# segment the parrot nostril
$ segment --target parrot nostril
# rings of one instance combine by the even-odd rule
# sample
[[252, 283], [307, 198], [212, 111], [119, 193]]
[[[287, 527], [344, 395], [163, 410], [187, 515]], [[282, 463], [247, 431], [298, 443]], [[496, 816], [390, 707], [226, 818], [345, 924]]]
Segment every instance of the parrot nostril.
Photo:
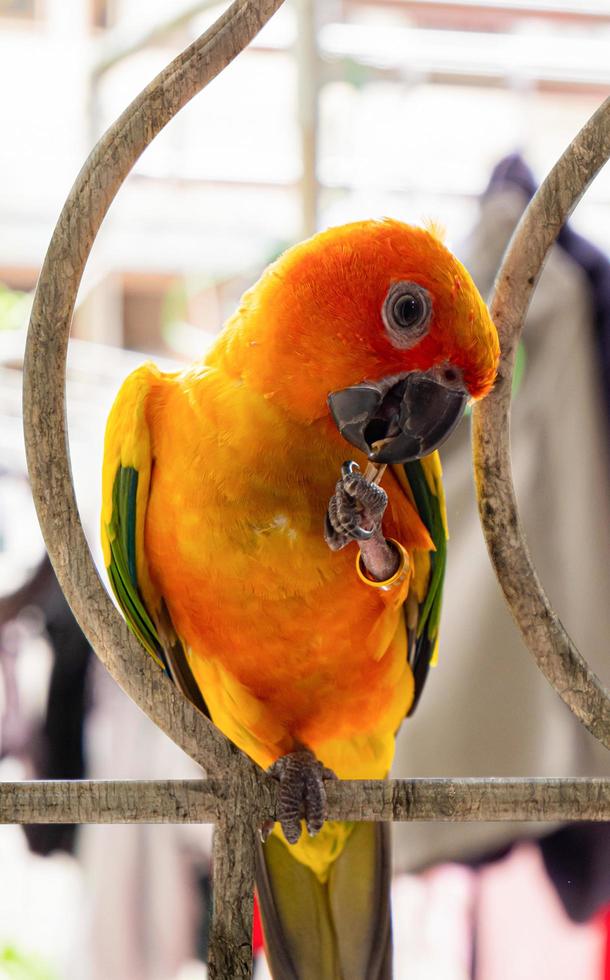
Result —
[[463, 389], [463, 378], [462, 373], [459, 368], [451, 364], [440, 365], [435, 372], [437, 381], [446, 387], [452, 389]]

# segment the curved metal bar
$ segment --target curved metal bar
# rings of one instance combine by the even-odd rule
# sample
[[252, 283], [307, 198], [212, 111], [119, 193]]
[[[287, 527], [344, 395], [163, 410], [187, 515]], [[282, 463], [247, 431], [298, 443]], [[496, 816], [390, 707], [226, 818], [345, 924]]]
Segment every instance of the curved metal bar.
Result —
[[[247, 782], [259, 782], [258, 769], [174, 688], [132, 636], [113, 605], [97, 573], [80, 523], [70, 468], [65, 417], [65, 366], [70, 325], [80, 280], [94, 240], [111, 203], [140, 154], [174, 115], [244, 49], [284, 0], [236, 0], [215, 23], [150, 83], [100, 139], [78, 176], [58, 220], [39, 279], [30, 322], [24, 364], [24, 420], [26, 451], [32, 491], [45, 541], [59, 581], [79, 623], [103, 663], [127, 694], [189, 755], [213, 774], [232, 772]], [[249, 788], [242, 784], [244, 796]]]
[[499, 331], [502, 353], [498, 378], [492, 394], [475, 406], [473, 414], [473, 453], [480, 517], [491, 560], [512, 613], [537, 664], [556, 691], [588, 730], [610, 749], [610, 698], [569, 637], [545, 594], [530, 556], [518, 511], [512, 476], [510, 457], [509, 413], [515, 352], [530, 299], [545, 259], [561, 227], [597, 173], [610, 157], [610, 97], [599, 108], [578, 134], [546, 178], [524, 214], [513, 236], [495, 283], [491, 314]]

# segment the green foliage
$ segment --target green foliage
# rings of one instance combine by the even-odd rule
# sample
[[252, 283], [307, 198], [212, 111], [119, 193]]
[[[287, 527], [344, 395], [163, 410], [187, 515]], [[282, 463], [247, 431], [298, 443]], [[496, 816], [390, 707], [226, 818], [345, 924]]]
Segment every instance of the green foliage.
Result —
[[521, 386], [524, 376], [526, 368], [526, 353], [523, 341], [520, 341], [517, 347], [515, 359], [514, 371], [513, 376], [512, 395], [513, 399], [516, 396]]
[[9, 289], [6, 285], [0, 283], [0, 330], [17, 330], [25, 327], [28, 320], [32, 304], [32, 296], [31, 294]]
[[59, 980], [58, 975], [38, 956], [24, 953], [18, 950], [13, 945], [6, 945], [0, 948], [0, 980]]
[[[523, 382], [526, 369], [527, 357], [525, 347], [521, 340], [517, 347], [514, 366], [512, 388], [512, 393], [511, 397], [515, 399], [520, 389]], [[471, 405], [467, 405], [465, 415], [471, 415], [472, 411]]]

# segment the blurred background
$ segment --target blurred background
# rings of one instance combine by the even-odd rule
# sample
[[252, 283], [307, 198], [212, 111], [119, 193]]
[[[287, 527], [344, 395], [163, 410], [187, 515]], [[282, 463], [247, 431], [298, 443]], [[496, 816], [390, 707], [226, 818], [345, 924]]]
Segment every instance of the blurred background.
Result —
[[[434, 218], [486, 294], [514, 225], [542, 176], [610, 90], [610, 2], [606, 0], [289, 0], [251, 46], [167, 127], [139, 160], [103, 224], [82, 282], [69, 356], [68, 405], [72, 463], [82, 517], [97, 560], [102, 440], [106, 414], [123, 377], [150, 354], [165, 369], [202, 356], [244, 290], [283, 248], [325, 226], [384, 214], [414, 223]], [[83, 161], [103, 131], [150, 79], [217, 17], [224, 4], [178, 0], [0, 0], [0, 87], [2, 99], [0, 158], [0, 779], [197, 777], [194, 766], [144, 718], [95, 663], [59, 591], [44, 552], [28, 490], [21, 425], [21, 364], [32, 291], [60, 208]], [[551, 256], [534, 299], [520, 353], [513, 422], [515, 476], [534, 558], [560, 616], [601, 677], [609, 681], [610, 587], [608, 416], [610, 381], [610, 168], [595, 180]], [[596, 980], [610, 976], [610, 843], [606, 827], [429, 825], [396, 827], [396, 977], [441, 980]], [[181, 980], [204, 977], [210, 898], [210, 828], [118, 827], [0, 829], [0, 978], [19, 980]], [[608, 758], [571, 716], [530, 661], [497, 593], [480, 536], [472, 490], [467, 421], [443, 453], [452, 533], [440, 662], [414, 719], [402, 728], [395, 775], [608, 775]]]

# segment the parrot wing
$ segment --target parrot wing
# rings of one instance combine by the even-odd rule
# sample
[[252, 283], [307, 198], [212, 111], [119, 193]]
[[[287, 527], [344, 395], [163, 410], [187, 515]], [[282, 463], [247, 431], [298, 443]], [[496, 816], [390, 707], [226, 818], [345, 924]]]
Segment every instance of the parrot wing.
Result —
[[105, 564], [112, 589], [130, 629], [159, 666], [163, 668], [184, 694], [204, 713], [209, 714], [190, 669], [184, 648], [174, 628], [165, 602], [152, 583], [144, 548], [144, 529], [151, 482], [152, 464], [151, 440], [146, 411], [147, 399], [154, 383], [164, 378], [153, 364], [146, 364], [126, 379], [114, 403], [107, 424], [104, 450], [101, 533]]
[[414, 698], [406, 717], [412, 715], [419, 701], [428, 675], [429, 667], [437, 663], [439, 626], [446, 563], [448, 534], [441, 465], [438, 451], [426, 457], [403, 464], [393, 470], [403, 488], [413, 503], [433, 542], [436, 550], [427, 552], [414, 552], [414, 578], [405, 607], [408, 637], [408, 655], [415, 682]]

